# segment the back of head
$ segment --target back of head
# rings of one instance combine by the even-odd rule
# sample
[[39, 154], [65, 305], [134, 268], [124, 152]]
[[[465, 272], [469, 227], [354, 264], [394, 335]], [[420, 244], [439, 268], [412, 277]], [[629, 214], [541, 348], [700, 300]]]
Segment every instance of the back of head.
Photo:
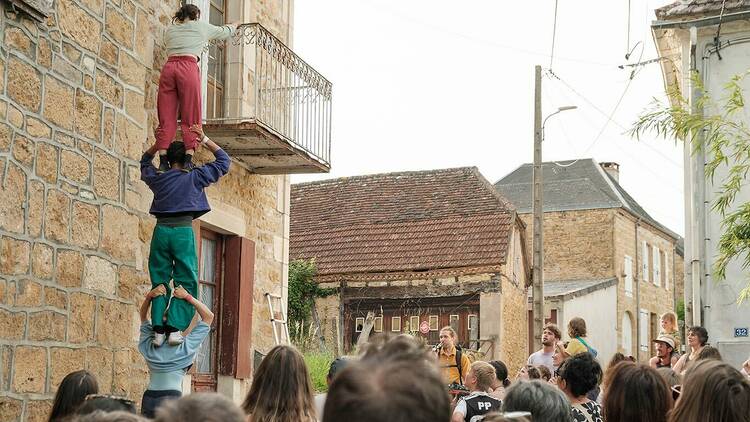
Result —
[[529, 379], [541, 379], [541, 373], [537, 367], [533, 366], [528, 366], [527, 368], [527, 372]]
[[578, 317], [574, 317], [569, 321], [568, 326], [568, 333], [571, 338], [578, 337], [585, 337], [587, 333], [586, 324], [585, 319]]
[[607, 376], [607, 383], [604, 389], [605, 393], [603, 411], [607, 421], [618, 422], [623, 421], [666, 422], [667, 414], [673, 405], [673, 401], [671, 391], [664, 378], [654, 369], [646, 365], [627, 362], [621, 362], [612, 369], [612, 373]]
[[49, 420], [52, 421], [66, 416], [72, 414], [88, 395], [98, 393], [98, 384], [94, 375], [87, 371], [83, 370], [79, 370], [66, 375], [61, 382], [56, 392]]
[[722, 421], [745, 422], [750, 421], [750, 381], [737, 370], [730, 365], [718, 360], [709, 359], [697, 362], [693, 367], [689, 369], [684, 377], [680, 397], [669, 419], [670, 422], [718, 422]]
[[476, 361], [471, 364], [471, 370], [476, 378], [476, 388], [480, 391], [487, 392], [492, 386], [496, 377], [495, 373], [495, 369], [492, 365], [487, 362], [481, 361]]
[[200, 10], [197, 5], [191, 4], [187, 4], [180, 7], [175, 14], [172, 19], [173, 22], [183, 22], [187, 20], [197, 20], [200, 16]]
[[670, 388], [677, 385], [681, 385], [681, 376], [675, 372], [672, 368], [666, 367], [662, 367], [656, 369], [659, 374], [665, 381]]
[[574, 397], [581, 397], [596, 387], [601, 379], [602, 375], [602, 371], [599, 364], [590, 353], [584, 352], [571, 357], [562, 364], [559, 369], [560, 379], [566, 382], [566, 387]]
[[174, 141], [169, 146], [166, 153], [167, 159], [170, 164], [171, 165], [175, 164], [184, 165], [186, 152], [184, 142]]
[[67, 422], [146, 422], [149, 420], [133, 413], [122, 411], [106, 412], [101, 410], [97, 410], [92, 413], [75, 417]]
[[508, 412], [504, 413], [496, 412], [493, 412], [486, 414], [482, 420], [484, 422], [532, 422], [531, 416], [530, 412]]
[[548, 367], [543, 365], [540, 365], [535, 367], [539, 372], [540, 374], [540, 379], [541, 379], [545, 381], [549, 381], [553, 375]]
[[566, 398], [559, 389], [541, 381], [537, 380], [531, 381], [519, 381], [515, 383], [507, 390], [503, 404], [503, 408], [504, 412], [526, 411], [532, 413], [532, 420], [536, 421], [559, 422], [569, 422], [571, 418], [570, 404]]
[[315, 417], [312, 383], [302, 355], [292, 346], [281, 345], [273, 348], [263, 360], [256, 370], [251, 387], [243, 403], [242, 407], [246, 414], [252, 414], [255, 422], [270, 420], [281, 422], [288, 421], [303, 421], [310, 420]]
[[506, 365], [502, 361], [497, 360], [488, 362], [494, 367], [497, 379], [501, 382], [504, 387], [508, 387], [510, 385], [510, 381], [508, 378], [508, 370]]
[[699, 353], [696, 360], [709, 359], [722, 360], [722, 357], [718, 349], [710, 345], [706, 345]]
[[155, 422], [245, 422], [245, 416], [239, 407], [238, 407], [229, 399], [217, 393], [197, 393], [185, 396], [177, 400], [171, 400], [166, 402], [157, 410], [156, 415]]
[[[436, 365], [430, 358], [428, 352], [409, 336], [399, 336], [389, 339], [381, 339], [366, 349], [360, 360], [351, 363], [337, 375], [329, 390], [326, 401], [323, 420], [368, 422], [383, 421], [395, 422], [420, 421], [447, 421], [450, 417], [450, 400]], [[494, 377], [494, 368], [490, 371]]]
[[75, 413], [79, 415], [86, 415], [97, 411], [108, 412], [115, 412], [119, 411], [134, 414], [136, 413], [135, 403], [131, 400], [125, 397], [102, 395], [96, 395], [94, 396], [88, 396], [82, 404], [77, 409]]

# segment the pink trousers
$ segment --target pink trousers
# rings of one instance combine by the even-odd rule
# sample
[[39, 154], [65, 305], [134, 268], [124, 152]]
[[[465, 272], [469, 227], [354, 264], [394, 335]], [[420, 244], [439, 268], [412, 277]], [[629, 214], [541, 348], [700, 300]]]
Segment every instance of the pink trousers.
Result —
[[198, 142], [197, 135], [189, 130], [190, 126], [201, 123], [202, 112], [200, 70], [195, 57], [187, 56], [170, 57], [162, 69], [159, 82], [157, 101], [157, 108], [159, 123], [156, 142], [159, 150], [166, 150], [174, 139], [177, 129], [178, 111], [181, 121], [182, 135], [186, 150], [195, 149]]

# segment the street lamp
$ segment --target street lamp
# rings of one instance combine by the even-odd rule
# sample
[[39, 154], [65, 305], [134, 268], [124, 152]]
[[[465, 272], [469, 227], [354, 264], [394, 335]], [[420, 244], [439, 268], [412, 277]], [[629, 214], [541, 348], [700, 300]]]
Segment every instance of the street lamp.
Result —
[[560, 107], [554, 112], [545, 117], [542, 124], [542, 142], [544, 139], [544, 127], [546, 123], [547, 120], [553, 116], [562, 112], [565, 111], [577, 109], [577, 106], [573, 105], [569, 105], [571, 106], [564, 106]]

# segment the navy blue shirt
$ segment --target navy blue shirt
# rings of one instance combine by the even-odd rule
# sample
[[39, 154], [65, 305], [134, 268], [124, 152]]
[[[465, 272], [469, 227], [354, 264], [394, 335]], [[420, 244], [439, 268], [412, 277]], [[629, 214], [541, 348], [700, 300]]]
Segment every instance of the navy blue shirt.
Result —
[[175, 168], [159, 175], [152, 162], [154, 156], [145, 152], [140, 160], [141, 178], [148, 186], [155, 195], [149, 212], [156, 217], [164, 217], [191, 214], [195, 219], [211, 210], [205, 193], [204, 188], [214, 183], [229, 170], [231, 160], [227, 153], [220, 149], [214, 153], [215, 160], [202, 166], [196, 167], [189, 174]]

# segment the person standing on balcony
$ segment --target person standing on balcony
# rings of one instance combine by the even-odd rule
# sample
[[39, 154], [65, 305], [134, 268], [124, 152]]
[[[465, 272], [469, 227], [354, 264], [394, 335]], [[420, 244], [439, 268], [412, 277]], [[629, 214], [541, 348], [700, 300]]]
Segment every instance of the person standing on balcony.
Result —
[[173, 17], [172, 24], [166, 30], [164, 39], [168, 58], [161, 71], [157, 99], [157, 108], [160, 130], [157, 134], [156, 142], [161, 160], [157, 171], [162, 174], [171, 168], [166, 156], [168, 149], [176, 133], [178, 112], [181, 120], [182, 139], [185, 145], [185, 162], [181, 170], [188, 173], [194, 168], [192, 160], [198, 138], [189, 128], [202, 122], [201, 86], [200, 69], [197, 63], [206, 43], [211, 40], [223, 40], [228, 38], [236, 31], [237, 24], [216, 26], [200, 20], [201, 10], [191, 3], [181, 7]]
[[185, 144], [176, 141], [170, 145], [166, 157], [172, 168], [160, 176], [151, 162], [158, 148], [155, 143], [143, 155], [140, 162], [141, 178], [153, 192], [153, 201], [149, 212], [157, 218], [151, 242], [148, 266], [153, 289], [163, 284], [166, 294], [154, 298], [152, 305], [152, 323], [155, 334], [153, 342], [156, 347], [161, 346], [167, 336], [169, 345], [177, 345], [183, 342], [180, 332], [188, 327], [194, 315], [195, 307], [185, 300], [172, 295], [169, 284], [173, 279], [175, 289], [180, 285], [193, 297], [197, 297], [198, 269], [195, 242], [195, 234], [192, 227], [192, 220], [210, 211], [210, 207], [204, 189], [217, 181], [230, 170], [230, 158], [221, 148], [203, 134], [201, 127], [197, 124], [189, 128], [215, 156], [214, 161], [198, 167], [189, 173], [181, 172], [186, 160]]

